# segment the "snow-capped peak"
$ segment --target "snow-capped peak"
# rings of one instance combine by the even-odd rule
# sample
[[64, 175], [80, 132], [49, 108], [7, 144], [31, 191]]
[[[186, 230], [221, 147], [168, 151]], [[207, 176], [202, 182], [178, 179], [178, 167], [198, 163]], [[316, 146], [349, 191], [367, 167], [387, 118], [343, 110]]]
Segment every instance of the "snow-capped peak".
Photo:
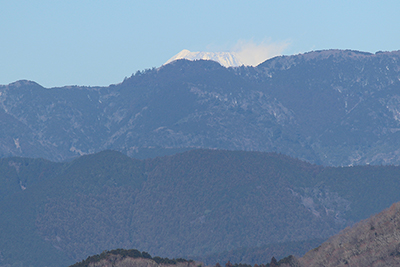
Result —
[[235, 67], [243, 65], [245, 65], [239, 58], [237, 54], [233, 52], [192, 52], [188, 50], [185, 49], [180, 52], [167, 61], [164, 65], [169, 63], [175, 60], [181, 59], [196, 60], [202, 59], [203, 60], [210, 60], [215, 61], [221, 64], [222, 66], [227, 67]]

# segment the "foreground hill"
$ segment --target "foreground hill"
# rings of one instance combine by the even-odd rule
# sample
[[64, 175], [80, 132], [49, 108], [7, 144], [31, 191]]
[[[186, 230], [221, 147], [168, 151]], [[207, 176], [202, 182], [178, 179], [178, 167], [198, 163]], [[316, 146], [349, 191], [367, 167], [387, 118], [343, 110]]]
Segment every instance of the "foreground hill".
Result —
[[374, 266], [400, 266], [400, 203], [394, 203], [391, 207], [376, 215], [353, 226], [342, 231], [337, 235], [331, 238], [320, 246], [304, 255], [299, 261], [301, 265], [305, 267], [324, 266], [328, 267], [351, 266]]
[[[400, 199], [397, 189], [400, 185], [400, 166], [325, 167], [314, 165], [279, 154], [255, 152], [208, 150], [194, 150], [183, 153], [149, 160], [132, 159], [118, 152], [108, 151], [81, 157], [67, 163], [53, 163], [42, 159], [6, 158], [0, 160], [0, 266], [8, 264], [18, 264], [30, 266], [66, 266], [102, 251], [118, 248], [136, 248], [153, 254], [171, 258], [188, 257], [195, 259], [210, 259], [206, 264], [215, 264], [216, 254], [219, 262], [226, 261], [230, 251], [247, 249], [254, 252], [247, 263], [257, 263], [260, 258], [256, 251], [267, 251], [267, 262], [273, 256], [293, 254], [299, 256], [316, 245], [311, 240], [328, 238], [347, 226], [370, 216]], [[266, 249], [277, 243], [276, 249]]]
[[20, 156], [29, 157], [41, 157], [55, 161], [61, 161], [89, 153], [93, 153], [108, 149], [118, 150], [130, 156], [139, 158], [176, 153], [195, 148], [210, 148], [257, 151], [274, 151], [319, 164], [339, 166], [365, 164], [400, 164], [400, 95], [398, 89], [400, 85], [400, 52], [381, 52], [374, 54], [345, 50], [329, 50], [273, 58], [255, 67], [226, 68], [213, 61], [196, 61], [178, 60], [159, 68], [136, 73], [119, 84], [102, 87], [84, 87], [72, 86], [48, 89], [29, 81], [20, 81], [0, 87], [0, 157]]
[[172, 259], [157, 257], [151, 257], [151, 255], [146, 252], [141, 252], [137, 250], [133, 249], [126, 250], [124, 249], [115, 249], [117, 250], [104, 251], [100, 254], [88, 257], [87, 259], [69, 266], [72, 267], [202, 267], [205, 265], [200, 262], [196, 262], [192, 260], [188, 260], [180, 258], [178, 259]]

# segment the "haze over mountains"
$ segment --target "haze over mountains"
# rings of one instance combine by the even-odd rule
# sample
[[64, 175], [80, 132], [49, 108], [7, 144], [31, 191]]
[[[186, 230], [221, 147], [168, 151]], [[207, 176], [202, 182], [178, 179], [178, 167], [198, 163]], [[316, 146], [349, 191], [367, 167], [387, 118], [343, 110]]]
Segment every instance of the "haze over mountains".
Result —
[[83, 87], [75, 86], [47, 89], [31, 81], [20, 81], [0, 87], [0, 110], [1, 126], [0, 157], [14, 156], [39, 157], [57, 161], [67, 160], [83, 154], [98, 152], [107, 149], [118, 150], [130, 156], [141, 158], [169, 154], [195, 148], [204, 148], [257, 151], [275, 151], [315, 163], [329, 165], [384, 164], [400, 164], [400, 95], [398, 89], [400, 85], [400, 52], [380, 52], [373, 54], [355, 51], [327, 50], [291, 56], [275, 57], [255, 67], [226, 68], [215, 62], [200, 60], [196, 61], [178, 60], [159, 68], [136, 73], [119, 84], [102, 87]]

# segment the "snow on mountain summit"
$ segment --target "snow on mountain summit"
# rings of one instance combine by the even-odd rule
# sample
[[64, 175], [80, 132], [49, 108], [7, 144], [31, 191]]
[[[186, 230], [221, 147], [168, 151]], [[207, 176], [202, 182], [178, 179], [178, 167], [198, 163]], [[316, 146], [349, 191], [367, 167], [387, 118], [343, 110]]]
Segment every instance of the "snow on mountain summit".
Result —
[[246, 65], [239, 59], [238, 55], [234, 52], [192, 52], [188, 50], [185, 49], [180, 52], [168, 60], [164, 65], [176, 60], [180, 59], [197, 60], [201, 59], [204, 60], [210, 60], [215, 61], [221, 64], [222, 66], [227, 67], [235, 67], [243, 65]]

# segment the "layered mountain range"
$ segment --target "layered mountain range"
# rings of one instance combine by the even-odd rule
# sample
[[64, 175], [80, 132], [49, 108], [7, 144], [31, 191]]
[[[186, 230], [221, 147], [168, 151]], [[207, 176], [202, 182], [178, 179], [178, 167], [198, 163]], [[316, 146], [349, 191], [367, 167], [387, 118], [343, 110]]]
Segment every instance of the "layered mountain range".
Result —
[[195, 148], [203, 148], [260, 151], [274, 151], [319, 164], [339, 166], [362, 164], [400, 164], [400, 52], [379, 52], [374, 54], [345, 50], [325, 50], [290, 56], [282, 56], [271, 59], [255, 67], [244, 67], [226, 68], [211, 60], [177, 60], [156, 69], [139, 71], [119, 84], [102, 87], [87, 87], [71, 86], [47, 89], [31, 81], [20, 81], [7, 85], [0, 86], [0, 156], [40, 157], [56, 161], [68, 160], [77, 156], [109, 149], [118, 150], [132, 157], [143, 158], [170, 154]]

